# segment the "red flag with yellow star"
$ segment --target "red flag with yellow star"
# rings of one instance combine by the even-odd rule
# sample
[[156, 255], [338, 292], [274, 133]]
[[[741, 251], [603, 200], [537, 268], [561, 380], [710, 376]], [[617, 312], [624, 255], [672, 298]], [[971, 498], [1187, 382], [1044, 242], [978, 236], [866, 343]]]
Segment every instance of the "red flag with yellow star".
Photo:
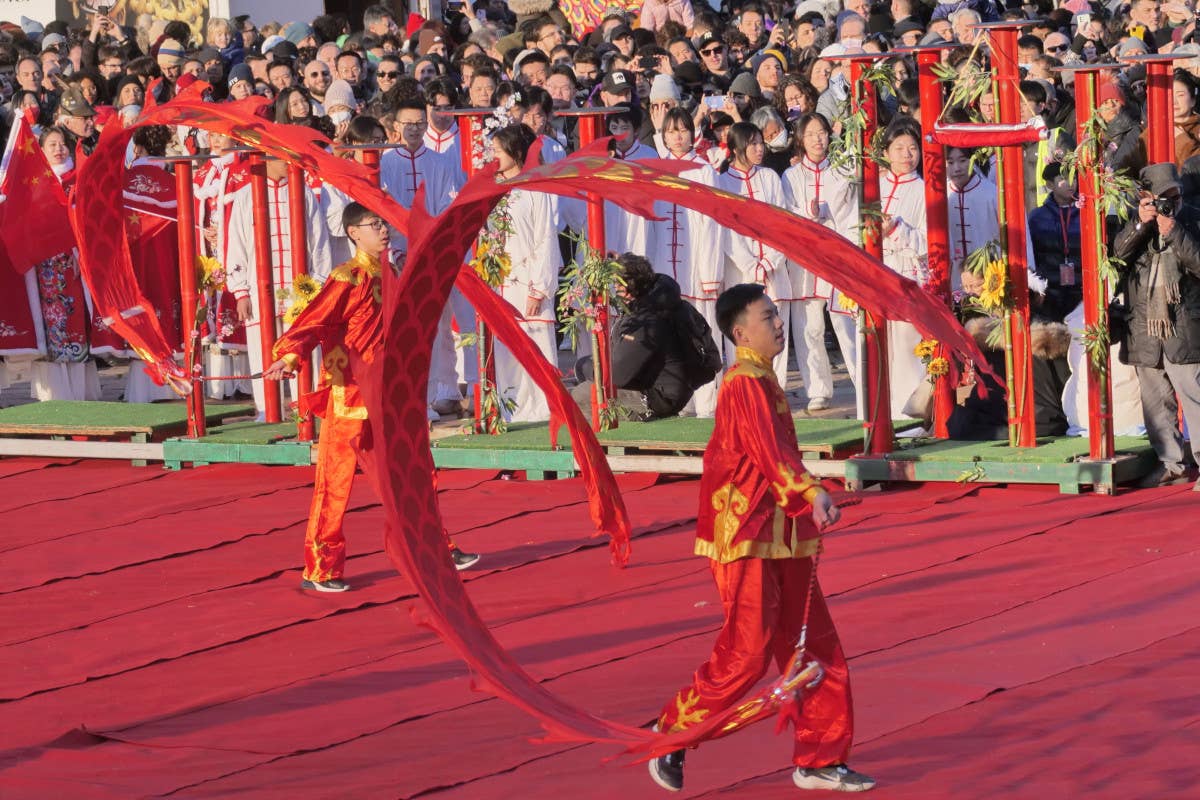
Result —
[[0, 205], [0, 237], [9, 255], [12, 267], [22, 275], [35, 265], [68, 249], [73, 236], [68, 217], [66, 197], [25, 117], [18, 117], [0, 165], [0, 191], [6, 198]]

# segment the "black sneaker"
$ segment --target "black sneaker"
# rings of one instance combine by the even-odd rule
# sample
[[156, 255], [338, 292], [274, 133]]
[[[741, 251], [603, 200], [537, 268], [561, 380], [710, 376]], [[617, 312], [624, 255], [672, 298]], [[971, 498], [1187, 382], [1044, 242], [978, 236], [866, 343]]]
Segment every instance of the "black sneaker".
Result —
[[811, 789], [844, 792], [867, 792], [875, 786], [875, 780], [861, 773], [856, 772], [844, 764], [839, 764], [818, 768], [803, 768], [797, 767], [793, 774], [793, 782], [799, 789]]
[[660, 757], [651, 760], [648, 764], [649, 773], [655, 783], [667, 791], [676, 792], [681, 791], [683, 787], [683, 770], [685, 754], [685, 750], [677, 750]]
[[451, 558], [457, 570], [462, 571], [472, 566], [480, 560], [480, 555], [473, 553], [467, 553], [456, 547], [451, 547]]
[[345, 592], [351, 588], [348, 584], [340, 579], [331, 579], [324, 581], [313, 581], [302, 578], [301, 588], [305, 590], [311, 590], [319, 592], [334, 593]]

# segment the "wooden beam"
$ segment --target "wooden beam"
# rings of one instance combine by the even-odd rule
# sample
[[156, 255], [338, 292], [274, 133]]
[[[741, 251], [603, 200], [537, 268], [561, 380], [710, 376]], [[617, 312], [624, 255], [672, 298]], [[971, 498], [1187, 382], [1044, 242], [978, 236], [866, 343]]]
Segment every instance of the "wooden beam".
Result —
[[20, 456], [115, 459], [126, 460], [163, 460], [163, 443], [117, 442], [0, 438], [0, 456]]

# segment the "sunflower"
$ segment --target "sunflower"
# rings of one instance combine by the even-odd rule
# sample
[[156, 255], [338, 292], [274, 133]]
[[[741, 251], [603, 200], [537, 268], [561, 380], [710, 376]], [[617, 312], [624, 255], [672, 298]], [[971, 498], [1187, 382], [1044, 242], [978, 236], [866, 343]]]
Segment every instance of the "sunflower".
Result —
[[224, 272], [220, 263], [217, 259], [200, 254], [196, 254], [196, 261], [199, 287], [204, 290], [221, 288], [224, 283]]
[[923, 340], [916, 345], [913, 351], [915, 355], [923, 360], [929, 359], [933, 357], [939, 342], [935, 340]]
[[295, 303], [297, 304], [290, 305], [286, 310], [283, 317], [285, 324], [290, 325], [294, 323], [307, 304]]
[[846, 294], [839, 292], [838, 297], [838, 308], [848, 312], [857, 312], [859, 308], [859, 304]]
[[979, 295], [979, 302], [985, 310], [996, 310], [1001, 308], [1006, 298], [1007, 288], [1007, 276], [1004, 262], [997, 260], [993, 260], [985, 267], [983, 275], [983, 287]]
[[947, 375], [949, 371], [949, 364], [946, 358], [942, 357], [937, 357], [931, 359], [927, 366], [927, 373], [931, 378], [935, 378]]
[[309, 299], [316, 295], [320, 288], [320, 284], [309, 275], [299, 275], [294, 278], [293, 285], [294, 293], [299, 297]]

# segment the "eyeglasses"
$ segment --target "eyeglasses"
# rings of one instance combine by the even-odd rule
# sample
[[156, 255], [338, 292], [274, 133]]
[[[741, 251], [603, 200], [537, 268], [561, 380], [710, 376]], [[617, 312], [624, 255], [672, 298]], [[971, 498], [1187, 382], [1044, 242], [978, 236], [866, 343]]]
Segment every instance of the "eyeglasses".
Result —
[[709, 48], [700, 51], [703, 56], [713, 57], [722, 54], [725, 49], [723, 45], [720, 45]]
[[371, 228], [379, 231], [383, 231], [387, 230], [387, 223], [379, 219], [361, 223], [355, 225], [348, 226], [346, 227]]
[[398, 71], [381, 71], [376, 72], [378, 78], [381, 78], [393, 80], [397, 79], [402, 73]]

